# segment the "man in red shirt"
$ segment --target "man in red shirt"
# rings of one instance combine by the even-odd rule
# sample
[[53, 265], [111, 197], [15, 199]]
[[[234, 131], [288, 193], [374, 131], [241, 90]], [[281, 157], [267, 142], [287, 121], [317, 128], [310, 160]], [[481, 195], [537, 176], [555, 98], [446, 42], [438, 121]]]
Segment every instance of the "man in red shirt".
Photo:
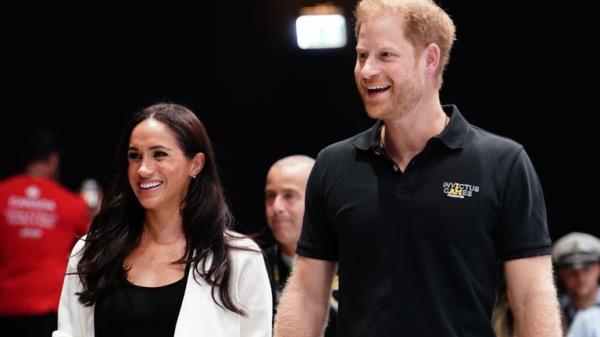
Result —
[[55, 137], [50, 130], [37, 130], [32, 133], [23, 151], [25, 167], [23, 172], [0, 182], [0, 326], [3, 331], [12, 331], [19, 336], [49, 336], [56, 327], [56, 313], [69, 253], [76, 238], [86, 232], [89, 224], [89, 213], [83, 200], [77, 195], [67, 190], [54, 180], [59, 168], [59, 156]]

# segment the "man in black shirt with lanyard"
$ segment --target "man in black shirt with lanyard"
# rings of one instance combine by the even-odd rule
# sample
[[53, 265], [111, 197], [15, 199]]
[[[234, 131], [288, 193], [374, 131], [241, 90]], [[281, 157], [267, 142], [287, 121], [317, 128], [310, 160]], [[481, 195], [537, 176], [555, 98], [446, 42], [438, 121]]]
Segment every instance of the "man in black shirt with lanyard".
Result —
[[431, 0], [363, 0], [357, 4], [355, 81], [368, 114], [377, 121], [369, 130], [325, 148], [319, 155], [307, 184], [306, 209], [296, 264], [280, 301], [275, 327], [275, 337], [320, 336], [326, 315], [330, 281], [337, 267], [339, 276], [338, 336], [493, 337], [494, 333], [490, 322], [500, 268], [504, 268], [511, 305], [514, 310], [519, 337], [557, 337], [562, 335], [550, 256], [551, 249], [542, 190], [533, 166], [522, 146], [511, 140], [489, 133], [468, 123], [456, 106], [442, 106], [439, 97], [443, 73], [455, 35], [455, 27], [449, 16]]
[[[296, 245], [301, 232], [304, 209], [305, 189], [310, 172], [314, 164], [314, 158], [302, 155], [292, 155], [281, 159], [275, 162], [268, 171], [265, 188], [265, 207], [267, 223], [277, 243], [266, 250], [267, 262], [273, 295], [274, 310], [291, 271], [296, 255]], [[331, 307], [329, 315], [329, 323], [325, 333], [326, 337], [335, 336], [335, 307]]]

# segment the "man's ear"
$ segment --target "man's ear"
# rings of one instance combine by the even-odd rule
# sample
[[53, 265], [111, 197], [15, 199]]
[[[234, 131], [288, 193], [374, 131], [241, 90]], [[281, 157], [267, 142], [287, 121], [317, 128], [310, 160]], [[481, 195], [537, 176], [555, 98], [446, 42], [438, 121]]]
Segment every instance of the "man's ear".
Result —
[[431, 43], [425, 47], [424, 53], [426, 64], [426, 72], [429, 74], [434, 74], [436, 73], [440, 63], [440, 49], [438, 45], [434, 43]]

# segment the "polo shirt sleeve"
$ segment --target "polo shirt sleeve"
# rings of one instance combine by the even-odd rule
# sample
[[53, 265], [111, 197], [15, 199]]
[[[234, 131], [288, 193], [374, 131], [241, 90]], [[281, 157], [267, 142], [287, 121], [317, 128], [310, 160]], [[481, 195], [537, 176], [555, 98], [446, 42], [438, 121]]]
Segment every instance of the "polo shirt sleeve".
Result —
[[338, 257], [337, 238], [331, 222], [326, 211], [326, 198], [324, 193], [331, 182], [323, 178], [326, 176], [326, 166], [323, 158], [319, 156], [310, 174], [305, 195], [305, 209], [302, 232], [298, 243], [297, 252], [300, 255], [316, 259], [332, 261], [337, 261]]
[[501, 202], [499, 230], [497, 242], [497, 248], [500, 257], [503, 261], [540, 255], [548, 255], [551, 251], [551, 241], [548, 230], [544, 197], [540, 182], [535, 170], [525, 150], [521, 147], [507, 173]]

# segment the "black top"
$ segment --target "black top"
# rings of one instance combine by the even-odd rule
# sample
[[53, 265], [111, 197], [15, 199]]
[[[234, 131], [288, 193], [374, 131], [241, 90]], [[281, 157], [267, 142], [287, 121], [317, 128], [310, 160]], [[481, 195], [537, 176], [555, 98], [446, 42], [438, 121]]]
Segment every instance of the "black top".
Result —
[[145, 287], [132, 284], [126, 280], [123, 288], [99, 296], [96, 301], [94, 310], [95, 337], [129, 337], [133, 336], [156, 337], [173, 337], [175, 329], [185, 290], [189, 268], [188, 264], [183, 278], [174, 283], [158, 287]]
[[279, 299], [290, 274], [290, 267], [285, 262], [283, 258], [282, 253], [277, 244], [274, 244], [265, 250], [266, 263], [270, 281], [273, 299], [273, 310], [275, 312]]
[[401, 172], [379, 146], [381, 121], [365, 132], [325, 148], [318, 157], [308, 182], [303, 229], [297, 252], [302, 256], [339, 262], [340, 293], [337, 330], [340, 336], [462, 336], [493, 337], [494, 333], [490, 324], [501, 261], [524, 257], [549, 254], [551, 250], [543, 194], [535, 171], [523, 147], [515, 142], [490, 133], [469, 124], [455, 106], [445, 106], [444, 110], [452, 118], [442, 134], [429, 140], [424, 149]]

